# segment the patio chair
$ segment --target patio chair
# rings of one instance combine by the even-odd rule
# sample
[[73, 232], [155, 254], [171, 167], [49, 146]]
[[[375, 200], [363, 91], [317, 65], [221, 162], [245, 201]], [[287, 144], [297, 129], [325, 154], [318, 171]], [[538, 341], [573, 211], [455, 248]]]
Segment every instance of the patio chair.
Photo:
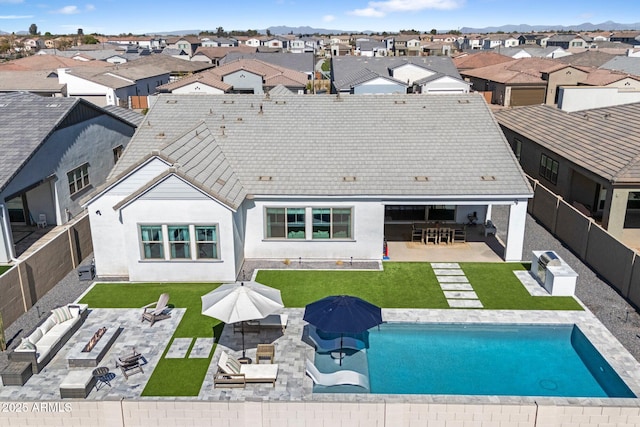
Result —
[[350, 336], [346, 336], [326, 339], [320, 336], [316, 327], [312, 325], [308, 325], [308, 333], [309, 339], [313, 342], [316, 347], [316, 350], [320, 352], [329, 353], [341, 349], [361, 350], [366, 348], [366, 344], [363, 340]]
[[429, 244], [427, 243], [432, 242], [437, 245], [439, 241], [438, 230], [437, 228], [427, 228], [425, 232], [425, 244]]
[[278, 370], [278, 364], [241, 364], [239, 360], [231, 356], [223, 350], [218, 361], [218, 370], [214, 377], [214, 388], [221, 387], [244, 387], [246, 383], [271, 383], [275, 388]]
[[331, 373], [321, 373], [311, 361], [308, 358], [305, 365], [306, 369], [306, 373], [316, 385], [328, 386], [345, 385], [351, 385], [360, 386], [369, 392], [369, 381], [367, 376], [352, 370], [342, 370]]
[[413, 242], [423, 242], [424, 238], [424, 236], [423, 238], [424, 233], [422, 228], [418, 228], [414, 225], [412, 225], [412, 229], [411, 240]]
[[171, 314], [167, 312], [169, 308], [167, 304], [169, 299], [169, 294], [163, 292], [160, 296], [157, 302], [151, 303], [143, 307], [142, 320], [140, 321], [144, 322], [145, 320], [150, 322], [152, 327], [156, 321], [164, 319], [171, 317]]
[[144, 373], [143, 370], [142, 365], [145, 360], [143, 356], [139, 353], [134, 350], [132, 355], [121, 357], [116, 358], [116, 368], [120, 368], [123, 375], [127, 380], [130, 375], [137, 373]]

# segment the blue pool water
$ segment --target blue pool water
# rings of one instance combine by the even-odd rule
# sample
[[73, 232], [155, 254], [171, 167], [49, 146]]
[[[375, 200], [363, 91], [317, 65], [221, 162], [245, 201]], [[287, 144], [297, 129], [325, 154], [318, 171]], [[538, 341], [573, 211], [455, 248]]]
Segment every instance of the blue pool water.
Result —
[[392, 394], [447, 394], [584, 397], [636, 397], [583, 334], [577, 326], [551, 325], [540, 326], [460, 324], [417, 324], [387, 323], [369, 331], [367, 357], [371, 393]]

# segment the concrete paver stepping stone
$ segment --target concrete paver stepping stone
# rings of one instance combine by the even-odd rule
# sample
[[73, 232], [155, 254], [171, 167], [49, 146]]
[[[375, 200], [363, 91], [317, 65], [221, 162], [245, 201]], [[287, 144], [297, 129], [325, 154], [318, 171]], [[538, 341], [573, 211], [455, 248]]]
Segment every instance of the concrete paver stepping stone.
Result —
[[198, 337], [195, 342], [193, 346], [189, 355], [189, 358], [208, 358], [211, 353], [212, 347], [213, 349], [214, 339], [212, 338], [202, 337]]
[[468, 278], [465, 276], [437, 276], [437, 279], [439, 283], [469, 283]]
[[458, 263], [431, 263], [432, 268], [435, 269], [459, 269], [460, 267]]
[[445, 291], [473, 291], [473, 287], [468, 283], [441, 283], [440, 285], [442, 290]]
[[455, 308], [483, 308], [483, 307], [482, 303], [478, 300], [453, 299], [452, 300], [448, 300], [448, 303], [450, 307]]
[[171, 344], [171, 345], [164, 358], [184, 358], [186, 357], [193, 338], [175, 338]]
[[434, 272], [436, 276], [463, 276], [466, 274], [460, 269], [434, 269]]
[[449, 300], [450, 299], [478, 299], [477, 294], [473, 291], [444, 291], [445, 298]]

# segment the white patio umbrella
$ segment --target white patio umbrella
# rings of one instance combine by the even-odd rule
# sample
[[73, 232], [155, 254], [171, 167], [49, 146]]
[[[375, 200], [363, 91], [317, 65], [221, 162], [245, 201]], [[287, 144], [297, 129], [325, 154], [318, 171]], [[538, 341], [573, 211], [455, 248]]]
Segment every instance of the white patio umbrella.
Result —
[[[222, 285], [202, 297], [202, 314], [216, 318], [226, 323], [233, 323], [261, 319], [284, 307], [281, 296], [280, 290], [255, 282], [236, 282]], [[244, 330], [242, 323], [242, 336], [243, 358], [245, 357]]]

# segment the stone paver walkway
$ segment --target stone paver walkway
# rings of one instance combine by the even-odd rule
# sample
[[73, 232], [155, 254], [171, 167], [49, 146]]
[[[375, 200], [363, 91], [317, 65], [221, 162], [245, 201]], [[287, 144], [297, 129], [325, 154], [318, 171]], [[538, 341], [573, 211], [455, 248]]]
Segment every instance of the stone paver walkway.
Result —
[[457, 308], [483, 308], [482, 304], [470, 283], [458, 263], [431, 263], [433, 270], [450, 307]]

